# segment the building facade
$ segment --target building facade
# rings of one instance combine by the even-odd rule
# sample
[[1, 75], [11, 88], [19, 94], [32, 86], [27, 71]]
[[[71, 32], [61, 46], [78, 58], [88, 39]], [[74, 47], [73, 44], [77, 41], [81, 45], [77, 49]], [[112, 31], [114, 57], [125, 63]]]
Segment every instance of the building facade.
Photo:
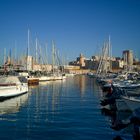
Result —
[[133, 51], [131, 50], [125, 50], [124, 49], [123, 54], [124, 65], [128, 66], [132, 66], [133, 64]]

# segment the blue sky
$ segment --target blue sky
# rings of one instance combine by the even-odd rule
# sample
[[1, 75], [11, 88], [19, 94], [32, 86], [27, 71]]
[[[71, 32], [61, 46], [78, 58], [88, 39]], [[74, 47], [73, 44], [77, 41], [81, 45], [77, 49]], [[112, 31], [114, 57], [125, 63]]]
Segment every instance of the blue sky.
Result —
[[56, 44], [56, 47], [59, 51], [61, 55], [65, 57], [68, 61], [73, 60], [82, 52], [88, 59], [93, 55], [97, 54], [102, 46], [104, 41], [107, 40], [109, 35], [111, 36], [111, 40], [113, 53], [114, 56], [121, 56], [123, 50], [128, 49], [134, 50], [135, 55], [140, 58], [140, 0], [0, 0], [0, 53], [1, 59], [3, 56], [3, 51], [6, 47], [7, 53], [11, 49], [13, 53], [15, 48], [16, 48], [17, 55], [21, 56], [22, 54], [26, 54], [27, 46], [27, 33], [28, 27], [30, 30], [30, 49], [33, 54], [35, 49], [34, 44], [36, 36], [38, 38], [43, 50], [45, 47], [46, 42], [47, 44], [49, 57], [50, 57], [51, 47], [51, 41], [54, 40]]

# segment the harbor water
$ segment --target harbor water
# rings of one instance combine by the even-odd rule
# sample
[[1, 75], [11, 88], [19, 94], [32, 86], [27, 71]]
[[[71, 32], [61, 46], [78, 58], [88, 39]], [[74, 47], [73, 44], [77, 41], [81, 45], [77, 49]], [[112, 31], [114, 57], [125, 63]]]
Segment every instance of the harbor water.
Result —
[[125, 140], [129, 140], [133, 139], [132, 134], [127, 130], [116, 131], [110, 128], [112, 119], [111, 116], [105, 114], [101, 109], [100, 100], [103, 93], [101, 89], [94, 78], [90, 78], [85, 75], [76, 75], [78, 76], [68, 78], [62, 81], [44, 82], [40, 83], [39, 86], [29, 87], [29, 91], [28, 93], [18, 97], [6, 100], [7, 101], [0, 102], [0, 139], [3, 140], [50, 140], [105, 140], [115, 140], [117, 136]]

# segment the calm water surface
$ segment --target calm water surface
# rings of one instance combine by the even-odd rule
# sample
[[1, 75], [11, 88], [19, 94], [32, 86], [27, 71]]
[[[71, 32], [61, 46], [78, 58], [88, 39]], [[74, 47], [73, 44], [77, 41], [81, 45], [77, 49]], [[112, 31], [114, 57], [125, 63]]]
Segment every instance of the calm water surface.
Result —
[[95, 80], [83, 75], [68, 78], [64, 81], [46, 82], [41, 83], [38, 87], [30, 87], [29, 93], [16, 98], [11, 99], [0, 103], [0, 139], [4, 140], [6, 139], [15, 140], [78, 140], [113, 140], [116, 136], [120, 136], [124, 139], [131, 140], [132, 138], [131, 134], [123, 131], [115, 131], [110, 128], [111, 121], [111, 117], [104, 115], [101, 110], [100, 101], [101, 96], [102, 92], [99, 86], [97, 85]]

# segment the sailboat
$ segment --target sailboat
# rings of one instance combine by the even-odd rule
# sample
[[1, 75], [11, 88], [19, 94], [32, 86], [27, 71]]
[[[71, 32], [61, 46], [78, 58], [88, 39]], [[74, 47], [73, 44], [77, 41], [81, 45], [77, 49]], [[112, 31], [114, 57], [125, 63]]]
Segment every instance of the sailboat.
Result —
[[[39, 72], [37, 76], [39, 80], [39, 82], [50, 81], [52, 80], [52, 76], [48, 74], [47, 70], [46, 69], [45, 73], [43, 73]], [[40, 45], [39, 52], [41, 62], [43, 62], [42, 54], [41, 47]], [[36, 64], [37, 62], [38, 57], [37, 59], [38, 52], [37, 54], [38, 43], [36, 38]], [[47, 75], [46, 73], [47, 71]]]
[[[59, 71], [58, 66], [55, 65], [57, 54], [56, 52], [55, 45], [54, 41], [52, 39], [52, 77], [53, 79], [51, 80], [62, 80], [66, 78], [67, 77], [63, 74], [59, 72], [61, 71]], [[55, 72], [55, 66], [57, 67]]]
[[52, 72], [46, 75], [43, 75], [39, 76], [39, 80], [40, 82], [43, 81], [49, 81], [62, 80], [66, 78], [66, 76], [64, 74], [60, 73], [60, 72], [57, 65], [56, 64], [57, 55], [55, 47], [54, 41], [52, 41]]
[[111, 50], [112, 52], [111, 48], [110, 37], [110, 35], [108, 41], [103, 44], [102, 50], [99, 63], [98, 68], [96, 73], [97, 77], [102, 78], [102, 77], [106, 77], [107, 76], [107, 72], [110, 71], [112, 71], [112, 67], [111, 60], [112, 54]]
[[30, 36], [30, 32], [28, 29], [28, 42], [27, 55], [26, 65], [27, 75], [26, 77], [28, 81], [28, 85], [38, 85], [39, 83], [39, 79], [37, 77], [31, 76], [29, 74], [29, 70], [31, 70], [31, 65], [30, 67], [31, 63], [30, 65], [30, 59], [31, 59], [29, 55], [29, 49], [30, 45], [29, 41], [30, 37], [29, 34]]

